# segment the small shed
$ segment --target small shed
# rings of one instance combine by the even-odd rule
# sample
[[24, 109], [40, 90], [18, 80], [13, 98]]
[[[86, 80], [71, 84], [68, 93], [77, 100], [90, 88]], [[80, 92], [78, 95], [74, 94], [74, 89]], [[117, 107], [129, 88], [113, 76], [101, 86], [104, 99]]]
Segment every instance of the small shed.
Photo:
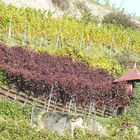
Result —
[[123, 75], [115, 80], [114, 82], [116, 83], [119, 82], [123, 82], [124, 81], [128, 83], [129, 87], [131, 90], [132, 91], [133, 91], [134, 83], [139, 81], [140, 83], [140, 70], [137, 69], [136, 64], [137, 63], [135, 63], [133, 68], [131, 69]]
[[[136, 64], [137, 63], [135, 63], [133, 68], [131, 69], [123, 75], [115, 80], [114, 83], [122, 82], [126, 81], [124, 82], [127, 82], [128, 86], [128, 90], [130, 91], [130, 97], [133, 93], [133, 89], [135, 85], [135, 82], [140, 82], [140, 70], [137, 69]], [[122, 113], [124, 109], [124, 107], [118, 107], [117, 111], [117, 115], [123, 114]]]

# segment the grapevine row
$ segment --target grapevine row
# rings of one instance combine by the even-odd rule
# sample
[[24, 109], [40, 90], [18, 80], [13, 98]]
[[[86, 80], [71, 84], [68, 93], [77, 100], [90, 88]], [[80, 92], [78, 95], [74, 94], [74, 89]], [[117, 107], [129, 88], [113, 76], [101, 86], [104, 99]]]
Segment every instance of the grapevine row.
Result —
[[[111, 24], [110, 25], [102, 24], [99, 26], [94, 22], [87, 24], [82, 20], [77, 20], [74, 18], [66, 16], [60, 20], [60, 18], [56, 19], [49, 16], [46, 16], [45, 12], [39, 10], [39, 11], [33, 9], [27, 8], [23, 8], [17, 9], [16, 7], [9, 5], [10, 6], [5, 5], [0, 2], [0, 16], [1, 20], [0, 25], [0, 34], [1, 32], [0, 40], [1, 40], [7, 43], [24, 44], [24, 43], [38, 51], [44, 51], [46, 50], [51, 53], [56, 54], [65, 54], [70, 55], [74, 58], [79, 59], [86, 62], [95, 67], [103, 68], [109, 71], [113, 70], [116, 75], [120, 75], [124, 69], [128, 69], [134, 61], [139, 61], [139, 53], [140, 51], [139, 46], [140, 42], [139, 35], [139, 30], [134, 30], [117, 25]], [[56, 50], [53, 48], [57, 48]]]

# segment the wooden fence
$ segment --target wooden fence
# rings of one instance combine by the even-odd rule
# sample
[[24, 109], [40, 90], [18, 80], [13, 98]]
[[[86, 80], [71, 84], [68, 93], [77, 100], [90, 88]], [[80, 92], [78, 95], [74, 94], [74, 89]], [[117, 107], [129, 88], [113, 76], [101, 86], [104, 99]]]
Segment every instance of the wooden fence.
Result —
[[105, 108], [100, 108], [96, 109], [91, 106], [85, 106], [84, 108], [79, 106], [78, 108], [74, 103], [71, 102], [64, 105], [61, 103], [57, 102], [53, 100], [48, 100], [32, 97], [34, 96], [30, 96], [27, 94], [22, 92], [18, 92], [14, 89], [10, 88], [10, 89], [6, 86], [0, 85], [0, 98], [10, 100], [12, 101], [21, 103], [23, 106], [27, 104], [28, 105], [33, 106], [40, 109], [45, 111], [48, 112], [59, 112], [72, 113], [77, 115], [86, 116], [96, 115], [99, 116], [113, 116], [114, 114], [114, 110], [108, 110]]

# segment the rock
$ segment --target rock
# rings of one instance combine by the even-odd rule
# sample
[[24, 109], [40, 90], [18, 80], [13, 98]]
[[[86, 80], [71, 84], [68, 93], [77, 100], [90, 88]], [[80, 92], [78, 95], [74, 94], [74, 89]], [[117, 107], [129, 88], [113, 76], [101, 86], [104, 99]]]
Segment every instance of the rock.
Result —
[[62, 115], [58, 113], [47, 113], [46, 115], [46, 119], [44, 123], [45, 123], [45, 128], [46, 128], [51, 131], [54, 132], [56, 132], [60, 134], [61, 135], [62, 135], [66, 132], [64, 131], [67, 131], [71, 129], [70, 121], [69, 121], [70, 119], [68, 115]]
[[74, 129], [76, 128], [80, 128], [85, 134], [85, 131], [92, 131], [97, 132], [104, 135], [106, 134], [106, 129], [98, 122], [93, 118], [86, 118], [86, 119], [82, 117], [78, 116], [71, 115], [67, 114], [64, 114], [56, 112], [53, 112], [49, 113], [45, 113], [47, 114], [41, 113], [38, 117], [38, 121], [39, 127], [40, 129], [44, 128], [50, 130], [52, 132], [56, 132], [62, 135], [67, 131], [67, 132], [71, 132], [72, 136], [74, 133]]

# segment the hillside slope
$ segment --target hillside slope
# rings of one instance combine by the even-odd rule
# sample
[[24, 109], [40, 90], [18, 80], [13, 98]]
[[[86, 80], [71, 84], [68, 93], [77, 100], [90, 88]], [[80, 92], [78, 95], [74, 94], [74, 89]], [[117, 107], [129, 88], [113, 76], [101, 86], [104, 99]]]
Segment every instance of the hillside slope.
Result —
[[2, 0], [3, 2], [7, 4], [11, 4], [19, 8], [20, 7], [28, 7], [32, 8], [45, 10], [47, 14], [50, 10], [52, 12], [54, 17], [61, 17], [65, 14], [63, 13], [67, 13], [71, 15], [75, 15], [78, 18], [80, 18], [83, 12], [87, 11], [92, 13], [93, 15], [98, 16], [101, 18], [106, 14], [110, 12], [110, 10], [106, 9], [103, 7], [99, 5], [91, 3], [91, 2], [83, 0], [70, 0], [72, 1], [66, 0], [34, 0]]
[[28, 8], [20, 8], [18, 9], [13, 6], [6, 6], [0, 2], [0, 15], [1, 19], [0, 26], [0, 32], [1, 34], [0, 41], [11, 46], [18, 45], [24, 45], [29, 46], [30, 49], [40, 52], [46, 51], [51, 54], [56, 55], [66, 55], [70, 56], [75, 60], [79, 60], [92, 66], [98, 68], [102, 68], [119, 75], [126, 69], [131, 66], [134, 61], [138, 63], [140, 62], [139, 57], [140, 48], [139, 46], [140, 42], [139, 35], [139, 30], [128, 28], [122, 27], [121, 25], [111, 24], [100, 24], [90, 17], [86, 16], [80, 20], [76, 20], [75, 18], [66, 16], [63, 18], [52, 18], [51, 16], [47, 16], [42, 12], [34, 9]]

